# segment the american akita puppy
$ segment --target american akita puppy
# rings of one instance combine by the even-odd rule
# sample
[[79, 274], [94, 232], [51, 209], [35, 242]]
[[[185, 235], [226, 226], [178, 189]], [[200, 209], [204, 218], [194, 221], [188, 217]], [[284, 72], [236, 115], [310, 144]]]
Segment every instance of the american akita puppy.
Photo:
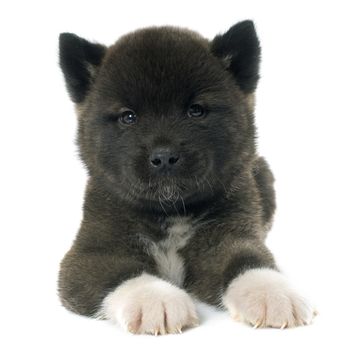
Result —
[[159, 334], [180, 332], [182, 328], [194, 326], [199, 322], [192, 297], [228, 310], [233, 315], [255, 326], [268, 327], [291, 327], [311, 323], [314, 311], [289, 285], [278, 269], [271, 253], [264, 244], [266, 234], [271, 225], [275, 204], [272, 174], [265, 160], [257, 155], [255, 146], [256, 132], [254, 121], [254, 94], [259, 76], [260, 47], [253, 23], [245, 20], [235, 25], [226, 32], [210, 41], [191, 31], [172, 27], [156, 27], [139, 30], [124, 36], [110, 47], [89, 42], [73, 34], [65, 33], [60, 35], [60, 63], [71, 99], [76, 105], [79, 118], [78, 143], [81, 157], [89, 173], [81, 228], [73, 245], [62, 261], [59, 279], [59, 292], [63, 305], [76, 313], [113, 320], [131, 332]]

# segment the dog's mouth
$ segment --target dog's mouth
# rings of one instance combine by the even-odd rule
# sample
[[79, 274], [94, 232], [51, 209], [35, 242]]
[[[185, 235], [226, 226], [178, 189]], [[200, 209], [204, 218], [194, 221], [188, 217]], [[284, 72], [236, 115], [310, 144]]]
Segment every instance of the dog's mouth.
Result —
[[170, 179], [166, 180], [162, 179], [161, 181], [158, 181], [152, 184], [148, 187], [146, 195], [143, 199], [148, 198], [149, 203], [159, 208], [159, 210], [163, 212], [167, 215], [172, 212], [175, 212], [179, 214], [186, 214], [186, 204], [187, 198], [191, 195], [193, 191], [190, 187], [190, 184], [187, 184], [180, 180]]
[[172, 215], [172, 213], [176, 213], [180, 215], [186, 215], [189, 206], [207, 200], [220, 194], [220, 186], [209, 176], [194, 176], [190, 178], [149, 178], [149, 182], [139, 179], [132, 181], [129, 177], [129, 181], [124, 183], [123, 197], [127, 200], [135, 204], [139, 203], [143, 207], [151, 208], [163, 212], [167, 215]]
[[157, 199], [161, 201], [171, 202], [175, 202], [180, 199], [180, 197], [186, 196], [186, 192], [189, 192], [189, 187], [184, 184], [183, 181], [180, 181], [173, 178], [159, 179], [155, 181], [150, 180], [148, 190], [150, 198]]
[[122, 181], [122, 193], [124, 198], [135, 203], [138, 202], [143, 203], [143, 205], [174, 206], [185, 206], [185, 204], [215, 195], [217, 185], [215, 179], [215, 175], [212, 171], [211, 161], [207, 160], [200, 165], [196, 171], [188, 171], [182, 174], [169, 173], [160, 175], [151, 171], [146, 177], [145, 174], [138, 174], [129, 170], [128, 168], [123, 168], [124, 181]]
[[141, 199], [156, 201], [160, 201], [172, 204], [179, 201], [181, 202], [194, 196], [206, 193], [213, 194], [215, 187], [213, 180], [208, 177], [193, 176], [192, 178], [176, 178], [168, 177], [152, 179], [150, 178], [148, 182], [144, 183], [139, 182], [134, 187], [134, 193]]
[[140, 179], [132, 181], [131, 179], [124, 183], [124, 190], [127, 197], [141, 200], [162, 202], [173, 203], [183, 200], [192, 194], [195, 190], [192, 182], [187, 179], [182, 179], [171, 177], [166, 177], [162, 178], [149, 178], [148, 181], [141, 181]]

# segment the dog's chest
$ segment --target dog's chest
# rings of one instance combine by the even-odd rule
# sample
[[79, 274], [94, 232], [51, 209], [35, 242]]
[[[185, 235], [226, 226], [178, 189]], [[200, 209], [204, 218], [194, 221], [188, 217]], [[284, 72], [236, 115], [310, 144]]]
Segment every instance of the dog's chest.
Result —
[[192, 224], [190, 218], [179, 217], [177, 218], [171, 218], [164, 227], [164, 239], [157, 242], [153, 242], [149, 247], [149, 251], [155, 260], [160, 274], [164, 278], [179, 286], [182, 286], [185, 275], [185, 267], [183, 259], [179, 251], [186, 245], [194, 233], [194, 227]]

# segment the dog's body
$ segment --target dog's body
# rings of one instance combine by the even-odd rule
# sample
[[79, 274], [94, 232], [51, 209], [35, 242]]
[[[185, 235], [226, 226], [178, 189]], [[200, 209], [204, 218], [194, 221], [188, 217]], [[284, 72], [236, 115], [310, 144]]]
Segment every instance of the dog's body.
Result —
[[68, 309], [81, 314], [116, 320], [132, 332], [142, 333], [175, 332], [198, 321], [189, 293], [203, 301], [227, 308], [252, 324], [278, 327], [293, 326], [310, 322], [313, 311], [287, 284], [277, 269], [272, 255], [263, 242], [271, 224], [275, 207], [273, 177], [265, 160], [255, 154], [254, 93], [258, 79], [260, 48], [252, 22], [246, 21], [238, 24], [211, 42], [190, 31], [168, 27], [144, 29], [127, 35], [109, 48], [88, 42], [71, 34], [63, 34], [60, 39], [60, 61], [72, 100], [76, 103], [79, 116], [78, 142], [82, 158], [90, 174], [86, 194], [82, 226], [73, 246], [62, 262], [59, 283], [61, 300]]

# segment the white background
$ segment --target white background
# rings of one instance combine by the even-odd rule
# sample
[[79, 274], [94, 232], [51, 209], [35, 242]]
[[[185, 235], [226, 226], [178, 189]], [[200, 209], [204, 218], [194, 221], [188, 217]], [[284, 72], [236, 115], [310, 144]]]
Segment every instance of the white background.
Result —
[[[349, 240], [349, 183], [350, 119], [349, 100], [350, 60], [349, 47], [350, 39], [349, 12], [344, 1], [178, 1], [101, 1], [2, 1], [0, 7], [0, 90], [0, 150], [1, 276], [1, 325], [0, 348], [5, 349], [107, 349], [136, 348], [151, 349], [187, 347], [209, 348], [223, 346], [234, 349], [305, 349], [325, 346], [340, 349], [349, 348]], [[232, 321], [226, 313], [200, 305], [201, 326], [180, 335], [159, 337], [127, 335], [108, 323], [80, 317], [70, 313], [60, 306], [56, 293], [56, 283], [59, 261], [70, 246], [79, 227], [86, 174], [78, 158], [74, 142], [76, 123], [73, 106], [68, 98], [58, 66], [57, 45], [59, 32], [67, 31], [110, 45], [121, 35], [142, 26], [168, 24], [190, 27], [211, 39], [238, 21], [249, 18], [255, 21], [263, 51], [261, 79], [257, 93], [257, 119], [260, 152], [269, 160], [277, 181], [278, 209], [274, 226], [267, 243], [291, 281], [315, 304], [320, 313], [312, 326], [290, 330], [255, 330]]]

